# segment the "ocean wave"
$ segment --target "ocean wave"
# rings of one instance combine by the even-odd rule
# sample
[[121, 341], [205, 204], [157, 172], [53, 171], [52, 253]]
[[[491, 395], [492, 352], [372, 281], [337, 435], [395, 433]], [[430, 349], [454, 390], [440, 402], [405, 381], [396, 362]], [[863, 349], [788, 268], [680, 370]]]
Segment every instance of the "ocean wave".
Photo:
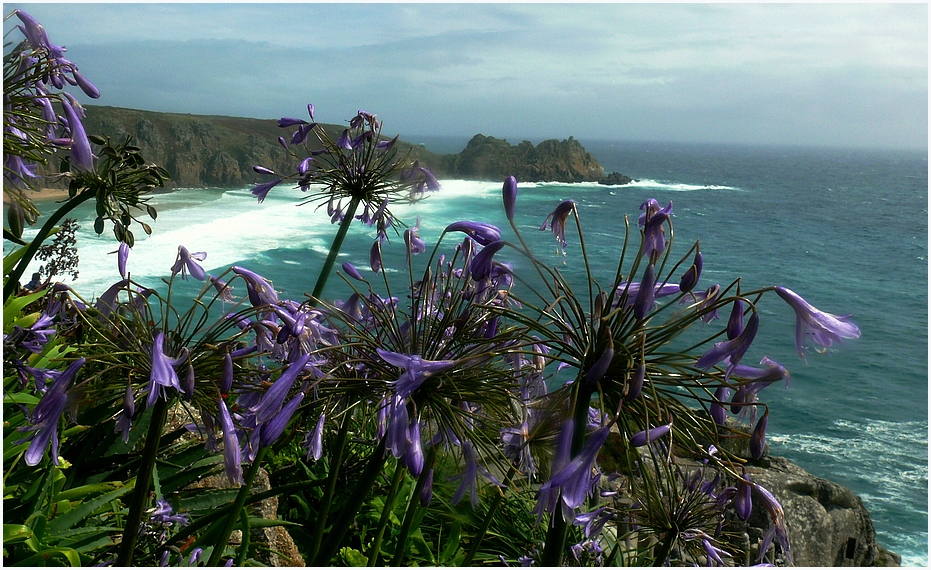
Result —
[[651, 179], [641, 179], [619, 187], [627, 186], [641, 188], [657, 189], [669, 191], [684, 192], [702, 190], [740, 190], [740, 188], [731, 186], [721, 185], [700, 185], [671, 182], [664, 182]]

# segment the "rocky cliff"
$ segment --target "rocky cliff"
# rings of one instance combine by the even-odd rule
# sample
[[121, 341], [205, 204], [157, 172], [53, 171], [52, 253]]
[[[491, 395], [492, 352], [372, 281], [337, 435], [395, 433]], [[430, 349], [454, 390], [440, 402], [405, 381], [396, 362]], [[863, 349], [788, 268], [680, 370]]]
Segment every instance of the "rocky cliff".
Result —
[[[280, 135], [289, 138], [293, 129], [279, 129], [275, 120], [165, 113], [101, 106], [87, 105], [85, 127], [88, 133], [109, 136], [121, 141], [126, 135], [133, 135], [145, 158], [166, 168], [172, 177], [168, 187], [240, 187], [268, 179], [253, 173], [252, 166], [261, 165], [283, 173], [294, 172], [295, 160], [277, 140]], [[572, 137], [564, 141], [546, 140], [535, 146], [527, 140], [514, 147], [505, 140], [478, 134], [473, 137], [463, 151], [457, 154], [438, 155], [421, 146], [398, 141], [399, 151], [424, 164], [440, 178], [500, 181], [512, 174], [520, 181], [601, 182], [608, 184], [626, 184], [632, 179], [616, 172], [606, 176], [603, 167]], [[345, 126], [323, 125], [334, 141]], [[309, 146], [313, 149], [316, 142], [311, 136]]]

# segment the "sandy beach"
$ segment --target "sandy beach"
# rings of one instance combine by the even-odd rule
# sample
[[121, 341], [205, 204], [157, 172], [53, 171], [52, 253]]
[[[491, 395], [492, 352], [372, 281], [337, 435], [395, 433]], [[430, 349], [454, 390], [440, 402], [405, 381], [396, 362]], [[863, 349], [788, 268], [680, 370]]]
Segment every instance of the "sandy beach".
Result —
[[[42, 189], [30, 190], [26, 190], [25, 195], [35, 201], [58, 201], [68, 199], [68, 188], [40, 188]], [[8, 197], [4, 191], [3, 201], [4, 205], [9, 203]]]

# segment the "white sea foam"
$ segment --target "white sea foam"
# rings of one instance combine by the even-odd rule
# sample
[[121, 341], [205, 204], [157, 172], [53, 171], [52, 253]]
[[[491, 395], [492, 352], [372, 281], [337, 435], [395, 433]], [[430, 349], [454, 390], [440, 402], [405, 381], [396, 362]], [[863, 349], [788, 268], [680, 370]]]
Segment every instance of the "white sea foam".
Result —
[[630, 183], [624, 186], [641, 188], [645, 188], [680, 192], [684, 192], [700, 190], [739, 190], [739, 188], [725, 185], [701, 185], [658, 181], [650, 179], [641, 179]]

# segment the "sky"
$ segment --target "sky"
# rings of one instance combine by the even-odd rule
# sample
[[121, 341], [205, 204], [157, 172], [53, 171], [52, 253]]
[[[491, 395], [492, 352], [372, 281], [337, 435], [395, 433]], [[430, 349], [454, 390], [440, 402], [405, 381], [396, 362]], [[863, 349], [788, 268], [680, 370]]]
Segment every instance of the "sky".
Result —
[[[44, 25], [52, 42], [68, 47], [67, 56], [103, 93], [97, 104], [168, 112], [268, 118], [306, 115], [306, 103], [314, 103], [318, 120], [342, 125], [360, 108], [378, 114], [386, 131], [411, 141], [418, 136], [469, 136], [478, 133], [512, 140], [574, 137], [580, 140], [654, 141], [881, 148], [928, 149], [928, 4], [510, 4], [182, 3], [28, 4], [4, 3], [4, 14], [22, 8]], [[4, 32], [11, 32], [16, 18], [5, 21]], [[5, 39], [19, 38], [15, 29]]]

